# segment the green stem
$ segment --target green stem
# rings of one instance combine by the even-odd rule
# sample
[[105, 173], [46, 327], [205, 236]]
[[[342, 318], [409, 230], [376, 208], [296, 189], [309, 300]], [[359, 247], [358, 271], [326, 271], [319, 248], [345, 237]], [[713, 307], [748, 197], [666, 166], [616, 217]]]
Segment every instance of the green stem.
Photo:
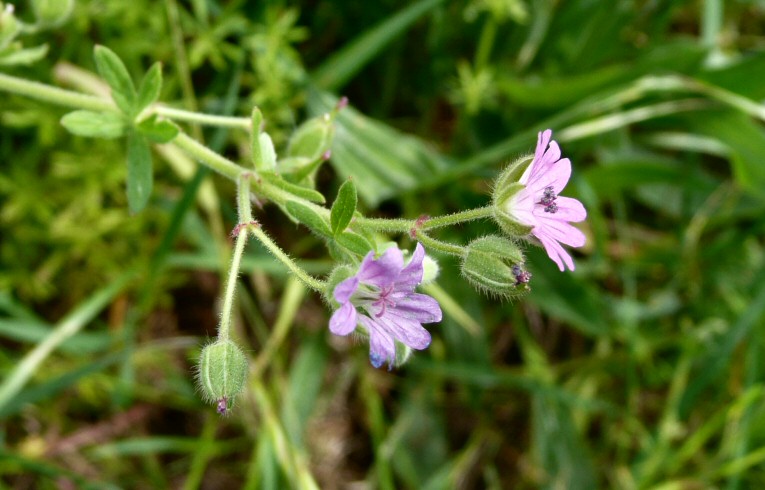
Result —
[[448, 226], [483, 218], [490, 218], [493, 214], [493, 206], [486, 206], [484, 207], [458, 212], [447, 215], [430, 218], [424, 222], [420, 228], [425, 230]]
[[326, 287], [326, 283], [316, 279], [309, 275], [292, 260], [259, 226], [248, 226], [247, 228], [266, 248], [273, 255], [295, 274], [295, 276], [303, 282], [308, 287], [318, 292], [323, 292]]
[[155, 105], [148, 110], [158, 115], [178, 121], [182, 121], [211, 126], [234, 128], [239, 128], [249, 130], [251, 126], [251, 122], [249, 118], [236, 117], [205, 114], [178, 109], [160, 105]]
[[398, 233], [408, 233], [416, 224], [415, 220], [401, 219], [369, 218], [356, 216], [353, 222], [356, 225], [381, 232]]
[[190, 156], [211, 169], [236, 182], [239, 178], [244, 169], [232, 161], [211, 150], [181, 131], [171, 142], [186, 152]]
[[250, 198], [250, 182], [251, 174], [243, 172], [239, 177], [237, 184], [237, 204], [239, 219], [239, 224], [244, 224], [253, 222]]
[[221, 313], [221, 319], [218, 331], [218, 340], [226, 340], [229, 338], [229, 333], [231, 321], [231, 315], [237, 279], [239, 273], [241, 260], [247, 240], [248, 235], [246, 227], [241, 227], [237, 235], [235, 247], [229, 272], [224, 298], [223, 307]]
[[115, 111], [116, 108], [112, 101], [99, 97], [79, 93], [63, 89], [34, 81], [16, 77], [0, 73], [0, 91], [9, 92], [39, 100], [53, 104], [75, 108], [97, 111]]
[[420, 230], [416, 230], [416, 238], [421, 244], [427, 248], [442, 252], [447, 254], [456, 256], [461, 258], [465, 256], [466, 249], [463, 247], [438, 240], [430, 237]]

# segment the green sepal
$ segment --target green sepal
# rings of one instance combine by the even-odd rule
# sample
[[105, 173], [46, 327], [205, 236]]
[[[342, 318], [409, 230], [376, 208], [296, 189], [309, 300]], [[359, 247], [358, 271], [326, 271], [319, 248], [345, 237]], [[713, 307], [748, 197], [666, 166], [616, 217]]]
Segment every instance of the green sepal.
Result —
[[306, 226], [312, 231], [318, 235], [327, 238], [332, 238], [332, 233], [328, 224], [318, 213], [311, 208], [299, 202], [291, 200], [286, 203], [286, 209], [289, 214], [299, 222]]
[[351, 221], [356, 210], [357, 202], [357, 194], [355, 185], [351, 179], [347, 179], [340, 187], [337, 196], [332, 206], [330, 214], [330, 223], [333, 235], [337, 236], [347, 228]]
[[175, 124], [170, 121], [158, 118], [157, 114], [153, 114], [139, 123], [138, 123], [136, 128], [139, 132], [147, 137], [152, 143], [167, 143], [173, 140], [179, 133], [179, 129]]
[[127, 69], [122, 61], [115, 53], [105, 46], [97, 45], [94, 49], [94, 57], [98, 73], [107, 83], [111, 89], [111, 95], [113, 100], [121, 111], [132, 118], [136, 114], [135, 110], [137, 97], [135, 87]]
[[129, 131], [127, 139], [127, 193], [129, 209], [133, 213], [140, 212], [146, 205], [150, 197], [153, 184], [152, 163], [151, 152], [148, 141], [144, 135], [135, 131]]
[[532, 155], [528, 155], [519, 158], [514, 161], [499, 175], [495, 182], [492, 197], [494, 219], [503, 231], [509, 236], [513, 238], [520, 238], [528, 236], [534, 228], [518, 221], [512, 213], [511, 205], [513, 196], [514, 196], [526, 187], [518, 181], [534, 159]]
[[281, 159], [277, 162], [280, 174], [290, 181], [296, 183], [305, 185], [306, 184], [313, 186], [312, 174], [327, 160], [323, 155], [313, 160], [307, 157], [289, 157]]
[[466, 254], [461, 265], [461, 273], [475, 288], [485, 292], [505, 297], [514, 297], [526, 293], [529, 289], [527, 284], [518, 282], [518, 278], [513, 271], [513, 266], [523, 267], [524, 257], [519, 247], [512, 241], [503, 237], [491, 235], [476, 239], [468, 245]]
[[136, 105], [134, 111], [137, 115], [147, 107], [157, 101], [159, 97], [162, 85], [162, 66], [160, 62], [155, 62], [150, 68], [144, 76], [140, 84], [138, 89]]
[[258, 176], [263, 180], [279, 188], [289, 192], [298, 197], [320, 204], [324, 204], [326, 201], [325, 197], [317, 191], [285, 181], [281, 176], [272, 172], [263, 171], [258, 173]]
[[112, 112], [97, 112], [85, 110], [77, 110], [64, 115], [61, 120], [61, 125], [71, 133], [80, 136], [96, 138], [113, 139], [124, 136], [126, 128], [125, 120], [122, 115]]

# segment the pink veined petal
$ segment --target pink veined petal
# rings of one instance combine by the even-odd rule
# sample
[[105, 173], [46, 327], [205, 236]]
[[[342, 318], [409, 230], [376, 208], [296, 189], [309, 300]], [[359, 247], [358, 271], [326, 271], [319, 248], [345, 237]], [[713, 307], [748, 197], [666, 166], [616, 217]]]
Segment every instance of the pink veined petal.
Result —
[[370, 251], [363, 260], [356, 276], [361, 282], [382, 288], [393, 283], [400, 273], [403, 267], [403, 256], [400, 250], [395, 246], [387, 249], [378, 259], [374, 259], [374, 254]]
[[337, 335], [344, 336], [349, 334], [356, 328], [358, 315], [355, 307], [349, 302], [345, 302], [340, 308], [335, 311], [330, 319], [329, 326], [331, 332]]
[[362, 324], [367, 330], [369, 335], [370, 355], [370, 362], [374, 368], [380, 368], [385, 362], [389, 362], [389, 371], [395, 361], [395, 343], [392, 336], [388, 333], [380, 323], [368, 317], [362, 315], [358, 318]]
[[565, 271], [564, 263], [572, 272], [575, 268], [572, 258], [558, 242], [548, 236], [535, 234], [539, 239], [548, 255], [558, 266], [560, 271]]
[[551, 129], [547, 129], [544, 131], [538, 133], [538, 138], [537, 145], [535, 151], [535, 155], [534, 159], [537, 161], [541, 161], [545, 151], [548, 145], [551, 138], [552, 133]]
[[440, 322], [442, 319], [442, 312], [439, 303], [433, 298], [425, 294], [413, 293], [401, 298], [392, 297], [395, 303], [395, 307], [388, 311], [390, 315], [416, 321], [420, 323], [429, 323]]
[[333, 292], [334, 299], [342, 304], [348, 302], [353, 293], [358, 289], [359, 280], [355, 275], [337, 284]]
[[570, 222], [581, 222], [586, 218], [587, 214], [586, 210], [580, 201], [576, 199], [563, 196], [557, 196], [556, 203], [558, 208], [554, 216], [556, 219]]
[[538, 215], [538, 220], [539, 224], [533, 231], [534, 235], [542, 234], [566, 245], [574, 247], [582, 247], [586, 242], [586, 236], [577, 228], [569, 224], [567, 221], [556, 219], [557, 213], [553, 214], [547, 212], [548, 216], [544, 216]]
[[422, 265], [425, 254], [424, 247], [418, 242], [409, 262], [402, 270], [395, 282], [394, 289], [397, 291], [404, 291], [408, 292], [413, 291], [416, 286], [422, 282], [423, 270], [423, 265]]
[[516, 194], [509, 202], [507, 206], [507, 212], [513, 216], [518, 221], [528, 226], [533, 227], [537, 225], [537, 218], [535, 214], [535, 205], [532, 197], [528, 190], [529, 189], [523, 189]]
[[544, 171], [532, 178], [526, 187], [536, 194], [537, 202], [541, 196], [542, 193], [547, 186], [552, 186], [555, 193], [558, 194], [566, 187], [571, 175], [571, 163], [569, 158], [563, 158], [546, 167]]
[[421, 350], [426, 348], [430, 345], [431, 339], [430, 333], [417, 321], [394, 316], [387, 314], [373, 320], [395, 339], [404, 344], [414, 349]]

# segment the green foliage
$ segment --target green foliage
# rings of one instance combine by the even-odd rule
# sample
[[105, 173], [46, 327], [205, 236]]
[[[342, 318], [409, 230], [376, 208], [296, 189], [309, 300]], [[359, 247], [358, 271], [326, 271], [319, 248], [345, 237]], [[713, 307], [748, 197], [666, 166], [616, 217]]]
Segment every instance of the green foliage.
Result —
[[333, 235], [337, 236], [347, 228], [351, 221], [356, 210], [357, 202], [357, 195], [355, 185], [351, 179], [344, 181], [338, 191], [336, 199], [332, 205], [330, 216], [330, 223]]
[[[74, 112], [3, 93], [0, 104], [0, 353], [0, 379], [14, 381], [0, 408], [0, 481], [8, 487], [173, 488], [336, 488], [361, 480], [376, 488], [761, 488], [765, 480], [763, 461], [765, 226], [762, 23], [765, 13], [758, 2], [522, 2], [476, 1], [460, 5], [432, 0], [405, 3], [303, 2], [286, 9], [282, 2], [79, 2], [58, 31], [23, 32], [11, 26], [0, 55], [3, 72], [103, 96], [110, 89], [123, 118], [98, 110]], [[539, 248], [528, 250], [524, 264], [533, 275], [529, 294], [511, 304], [484, 297], [460, 280], [457, 260], [439, 255], [440, 278], [426, 290], [441, 302], [445, 321], [431, 327], [432, 345], [395, 373], [371, 370], [364, 348], [326, 334], [328, 311], [322, 299], [303, 292], [265, 249], [251, 244], [245, 254], [233, 328], [253, 371], [232, 415], [221, 420], [199, 401], [189, 375], [204, 339], [215, 333], [218, 278], [228, 266], [227, 232], [235, 222], [231, 183], [203, 171], [169, 145], [150, 146], [175, 137], [175, 127], [162, 117], [135, 118], [160, 95], [171, 107], [247, 117], [257, 104], [263, 119], [252, 132], [179, 123], [183, 129], [234, 161], [274, 162], [289, 156], [290, 134], [304, 122], [331, 112], [343, 93], [352, 103], [335, 116], [331, 159], [315, 173], [315, 190], [275, 173], [261, 172], [261, 180], [318, 204], [351, 175], [359, 201], [338, 197], [325, 217], [303, 202], [288, 205], [312, 230], [293, 224], [268, 202], [254, 216], [307, 271], [321, 277], [332, 270], [316, 243], [335, 241], [362, 257], [377, 238], [358, 233], [348, 209], [412, 219], [489, 204], [492, 183], [506, 163], [533, 151], [537, 131], [550, 127], [574, 168], [565, 193], [586, 203], [588, 246], [576, 254], [577, 272], [563, 275]], [[459, 243], [493, 232], [492, 222], [474, 221], [454, 230], [431, 230], [434, 237]], [[23, 20], [36, 18], [20, 4], [14, 14]], [[129, 74], [145, 74], [136, 88]]]

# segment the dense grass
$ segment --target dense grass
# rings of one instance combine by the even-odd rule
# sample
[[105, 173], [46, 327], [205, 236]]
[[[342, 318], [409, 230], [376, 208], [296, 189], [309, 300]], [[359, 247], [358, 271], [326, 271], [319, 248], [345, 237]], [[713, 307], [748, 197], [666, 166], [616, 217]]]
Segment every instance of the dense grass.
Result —
[[[294, 126], [348, 96], [352, 105], [339, 115], [331, 165], [318, 174], [318, 189], [333, 197], [341, 180], [352, 174], [365, 212], [386, 217], [438, 215], [488, 203], [492, 179], [507, 161], [533, 150], [537, 131], [550, 127], [575, 168], [567, 193], [586, 203], [588, 247], [577, 252], [575, 273], [560, 273], [539, 248], [529, 252], [532, 292], [520, 301], [506, 302], [477, 293], [460, 277], [458, 264], [444, 255], [435, 294], [444, 306], [444, 322], [430, 326], [434, 344], [392, 373], [369, 366], [367, 346], [328, 334], [328, 308], [256, 244], [247, 248], [237, 299], [235, 335], [247, 348], [253, 367], [246, 392], [229, 417], [221, 418], [194, 393], [193, 368], [201, 346], [215, 332], [219, 299], [231, 249], [228, 233], [235, 223], [235, 186], [168, 147], [155, 147], [154, 190], [148, 208], [132, 216], [127, 207], [123, 141], [72, 137], [58, 122], [68, 110], [19, 96], [0, 95], [0, 488], [474, 488], [629, 489], [762, 488], [765, 484], [765, 104], [765, 7], [760, 1], [479, 1], [355, 2], [79, 1], [68, 23], [20, 38], [29, 46], [49, 43], [48, 56], [30, 66], [1, 67], [2, 73], [101, 94], [92, 57], [94, 43], [111, 47], [136, 77], [157, 60], [164, 64], [163, 102], [193, 111], [246, 116], [257, 103], [280, 150]], [[265, 230], [310, 272], [321, 276], [333, 266], [320, 240], [293, 224], [273, 205], [255, 211]], [[244, 161], [248, 134], [239, 130], [186, 126], [189, 133], [235, 161]], [[481, 221], [439, 233], [438, 237], [462, 244], [493, 229]], [[23, 3], [15, 13], [31, 18]]]

